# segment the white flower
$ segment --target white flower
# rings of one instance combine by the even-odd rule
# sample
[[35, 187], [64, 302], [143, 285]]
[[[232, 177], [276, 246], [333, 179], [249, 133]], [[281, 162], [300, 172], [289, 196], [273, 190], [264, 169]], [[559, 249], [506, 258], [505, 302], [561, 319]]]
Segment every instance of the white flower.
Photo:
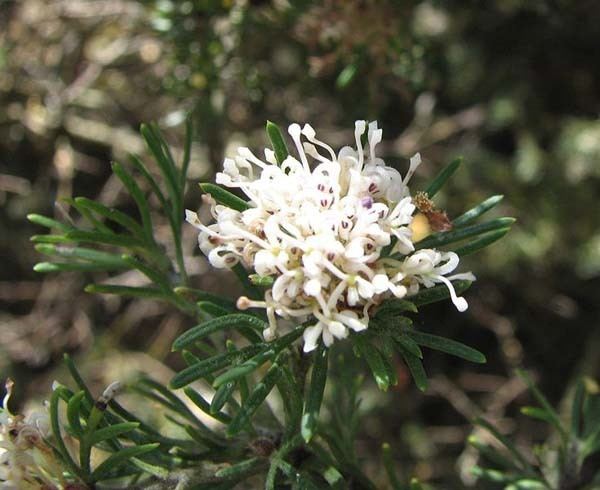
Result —
[[13, 415], [8, 409], [8, 401], [12, 393], [13, 383], [9, 379], [6, 384], [6, 393], [0, 412], [0, 488], [26, 490], [44, 488], [58, 488], [58, 484], [64, 483], [63, 474], [64, 470], [55, 456], [52, 447], [45, 442], [50, 433], [49, 415], [46, 408], [37, 412], [32, 412], [26, 417], [19, 415]]
[[[237, 156], [225, 160], [222, 172], [217, 174], [216, 183], [241, 191], [247, 197], [250, 208], [241, 212], [217, 205], [211, 197], [204, 197], [216, 222], [207, 226], [202, 224], [195, 213], [187, 210], [186, 219], [199, 230], [199, 246], [214, 268], [229, 268], [238, 263], [262, 276], [273, 276], [274, 282], [261, 302], [242, 297], [238, 301], [238, 308], [265, 308], [270, 325], [263, 334], [268, 341], [277, 335], [277, 318], [315, 319], [315, 323], [304, 331], [304, 351], [313, 351], [321, 338], [326, 346], [348, 335], [350, 330], [359, 331], [368, 328], [370, 309], [392, 295], [401, 298], [441, 282], [448, 287], [455, 305], [461, 312], [467, 307], [465, 299], [456, 296], [451, 280], [461, 278], [475, 279], [471, 274], [447, 276], [458, 264], [456, 253], [414, 249], [410, 225], [416, 208], [407, 184], [421, 162], [419, 154], [411, 158], [408, 172], [403, 176], [377, 156], [375, 150], [383, 135], [376, 122], [356, 121], [354, 130], [355, 148], [346, 146], [337, 153], [328, 145], [318, 140], [312, 126], [289, 125], [288, 131], [294, 143], [298, 157], [289, 156], [278, 166], [272, 151], [265, 150], [265, 163], [246, 148], [239, 148]], [[368, 150], [362, 147], [361, 139], [367, 130]], [[403, 259], [391, 259], [391, 254], [400, 254]], [[383, 257], [384, 246], [388, 253]]]

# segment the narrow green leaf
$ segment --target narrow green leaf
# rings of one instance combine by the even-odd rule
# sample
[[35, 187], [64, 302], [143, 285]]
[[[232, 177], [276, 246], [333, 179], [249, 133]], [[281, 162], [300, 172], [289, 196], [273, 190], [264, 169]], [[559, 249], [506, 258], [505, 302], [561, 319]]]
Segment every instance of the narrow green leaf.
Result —
[[174, 293], [189, 301], [195, 302], [200, 301], [205, 301], [213, 303], [231, 312], [236, 310], [235, 302], [230, 299], [201, 290], [185, 287], [177, 287], [174, 289]]
[[358, 71], [358, 63], [354, 61], [354, 63], [347, 65], [339, 74], [336, 80], [336, 87], [343, 89], [349, 85], [355, 77]]
[[409, 312], [415, 313], [418, 311], [416, 305], [411, 301], [405, 300], [403, 299], [393, 298], [384, 301], [378, 308], [375, 314], [376, 317], [385, 316], [397, 315], [402, 313]]
[[83, 477], [81, 470], [75, 463], [64, 442], [61, 432], [58, 408], [59, 399], [64, 394], [60, 392], [64, 389], [59, 386], [53, 390], [50, 401], [49, 414], [50, 412], [50, 423], [55, 443], [63, 461], [71, 472], [79, 477]]
[[203, 312], [215, 318], [224, 316], [228, 315], [232, 312], [227, 309], [222, 307], [219, 305], [209, 301], [200, 301], [196, 303], [198, 308]]
[[205, 413], [225, 424], [227, 424], [231, 421], [231, 417], [229, 415], [222, 412], [211, 412], [211, 407], [209, 403], [195, 390], [189, 387], [184, 388], [184, 392], [193, 403]]
[[63, 357], [63, 361], [69, 372], [71, 376], [77, 385], [79, 389], [85, 393], [86, 400], [90, 403], [94, 404], [94, 399], [90, 391], [86, 385], [84, 381], [76, 367], [70, 355], [64, 353]]
[[474, 435], [470, 435], [467, 442], [476, 449], [481, 456], [485, 457], [488, 461], [505, 469], [512, 470], [519, 470], [518, 465], [513, 461], [502, 454], [495, 448], [483, 443]]
[[224, 316], [218, 317], [191, 328], [178, 337], [174, 342], [172, 348], [173, 351], [178, 351], [217, 331], [227, 328], [238, 328], [242, 326], [247, 326], [255, 329], [260, 332], [266, 327], [265, 322], [258, 318], [247, 314], [231, 314]]
[[201, 183], [200, 187], [203, 192], [211, 195], [218, 203], [235, 210], [242, 212], [250, 208], [249, 204], [245, 201], [237, 196], [215, 184], [209, 183]]
[[48, 234], [46, 235], [34, 235], [30, 237], [30, 241], [34, 243], [41, 243], [60, 244], [73, 243], [77, 243], [77, 240], [69, 238], [64, 235], [56, 235]]
[[445, 232], [435, 233], [420, 241], [415, 244], [415, 249], [437, 248], [475, 236], [481, 235], [487, 232], [503, 229], [511, 226], [517, 220], [508, 217], [494, 219], [487, 222], [471, 225]]
[[535, 398], [547, 414], [549, 418], [548, 422], [552, 424], [559, 432], [565, 442], [568, 441], [568, 434], [558, 414], [546, 398], [535, 385], [526, 371], [517, 368], [516, 372], [520, 378], [524, 381]]
[[194, 130], [192, 117], [189, 113], [185, 120], [185, 128], [186, 126], [184, 149], [181, 168], [179, 185], [180, 185], [182, 196], [185, 190], [186, 179], [189, 166], [191, 159], [191, 152]]
[[213, 387], [217, 388], [221, 385], [228, 382], [236, 380], [251, 373], [267, 361], [275, 358], [281, 351], [287, 347], [302, 335], [303, 328], [299, 327], [286, 335], [270, 343], [266, 349], [241, 364], [230, 369], [215, 379], [213, 383]]
[[297, 431], [302, 413], [303, 406], [303, 402], [298, 384], [289, 366], [287, 365], [281, 365], [282, 375], [278, 380], [277, 387], [281, 395], [286, 413], [286, 433], [293, 434]]
[[427, 390], [428, 384], [427, 376], [422, 364], [421, 360], [406, 349], [400, 344], [399, 346], [401, 354], [403, 358], [411, 373], [415, 383], [418, 389], [423, 392]]
[[365, 339], [363, 335], [354, 335], [352, 339], [360, 354], [366, 361], [376, 382], [379, 389], [383, 391], [387, 391], [391, 381], [388, 376], [388, 372], [385, 366], [383, 356], [379, 350]]
[[136, 422], [122, 422], [124, 423], [119, 423], [98, 429], [91, 434], [90, 441], [90, 445], [95, 445], [99, 443], [108, 439], [113, 439], [121, 436], [126, 433], [138, 428], [140, 424]]
[[213, 414], [218, 413], [232, 396], [235, 390], [236, 386], [236, 382], [230, 382], [224, 384], [220, 386], [215, 393], [211, 402], [210, 409], [210, 413]]
[[114, 471], [117, 468], [124, 464], [128, 463], [133, 457], [137, 457], [154, 450], [159, 447], [160, 443], [150, 443], [152, 444], [147, 444], [132, 446], [124, 448], [110, 456], [94, 469], [91, 476], [94, 481], [100, 481], [110, 476]]
[[62, 257], [62, 258], [83, 260], [101, 265], [105, 265], [110, 268], [129, 268], [120, 255], [100, 251], [83, 247], [72, 247], [58, 246], [51, 244], [38, 244], [34, 247], [37, 251], [46, 255]]
[[84, 289], [86, 293], [107, 294], [131, 297], [146, 298], [161, 298], [166, 299], [167, 297], [164, 292], [156, 288], [148, 287], [134, 287], [117, 285], [103, 284], [89, 284]]
[[106, 271], [113, 270], [122, 270], [124, 266], [113, 266], [103, 263], [85, 263], [69, 262], [65, 263], [55, 262], [54, 263], [48, 262], [42, 262], [35, 265], [32, 269], [36, 272], [43, 273], [70, 272], [74, 271], [81, 272]]
[[462, 226], [474, 220], [488, 211], [494, 207], [503, 199], [503, 195], [494, 195], [479, 204], [458, 217], [454, 219], [452, 223], [455, 228]]
[[404, 333], [400, 334], [401, 335], [394, 336], [395, 341], [399, 343], [405, 349], [412, 354], [420, 359], [423, 359], [423, 355], [421, 350], [418, 344], [410, 337]]
[[[420, 306], [445, 300], [450, 298], [450, 294], [448, 288], [443, 283], [429, 288], [422, 288], [415, 294], [407, 298], [418, 307]], [[472, 282], [465, 280], [460, 280], [456, 281], [451, 281], [456, 292], [457, 296], [459, 296], [471, 286]]]
[[509, 226], [496, 231], [487, 233], [482, 235], [478, 238], [474, 240], [468, 242], [464, 245], [455, 249], [454, 251], [457, 255], [461, 257], [469, 255], [478, 251], [488, 246], [497, 241], [507, 234], [510, 230]]
[[154, 232], [152, 224], [152, 218], [150, 214], [150, 208], [148, 204], [148, 201], [142, 190], [130, 173], [119, 163], [114, 162], [110, 165], [113, 172], [123, 184], [134, 201], [140, 213], [140, 217], [142, 221], [142, 227], [146, 238], [152, 242], [154, 242]]
[[37, 214], [33, 213], [27, 215], [27, 219], [31, 222], [38, 225], [43, 226], [47, 228], [55, 228], [58, 230], [65, 232], [72, 230], [72, 226], [67, 225], [51, 218]]
[[161, 286], [164, 292], [170, 292], [171, 288], [169, 283], [169, 279], [161, 272], [144, 263], [136, 258], [132, 256], [124, 254], [122, 257], [123, 261], [128, 264], [130, 268], [135, 269], [139, 271], [147, 277], [155, 284]]
[[100, 219], [95, 216], [94, 213], [84, 206], [80, 205], [75, 199], [71, 198], [62, 198], [61, 200], [65, 203], [74, 208], [78, 211], [80, 215], [86, 219], [86, 221], [92, 225], [95, 231], [96, 231], [110, 235], [114, 234], [113, 230]]
[[310, 381], [308, 388], [304, 410], [301, 422], [301, 433], [304, 440], [308, 444], [314, 435], [316, 429], [327, 378], [328, 364], [328, 351], [322, 341], [318, 346], [314, 354], [314, 359]]
[[130, 160], [132, 165], [139, 171], [150, 186], [153, 192], [157, 197], [163, 209], [167, 210], [171, 208], [171, 207], [156, 180], [152, 175], [144, 164], [138, 156], [134, 155], [130, 155]]
[[192, 413], [181, 399], [165, 386], [161, 383], [149, 377], [141, 377], [138, 381], [137, 386], [145, 386], [150, 388], [161, 394], [169, 402], [176, 412], [183, 416], [187, 416], [191, 418], [195, 418]]
[[281, 375], [281, 368], [276, 360], [268, 370], [264, 377], [254, 388], [227, 428], [227, 434], [231, 436], [235, 435], [241, 431], [247, 424], [252, 416], [258, 409], [275, 385], [278, 379]]
[[271, 142], [275, 155], [278, 164], [282, 164], [284, 160], [288, 157], [289, 153], [288, 149], [285, 142], [283, 135], [279, 127], [274, 123], [270, 121], [267, 121], [266, 126], [266, 131], [269, 138]]
[[134, 237], [111, 233], [106, 233], [95, 231], [74, 230], [66, 233], [65, 237], [72, 240], [80, 242], [99, 243], [129, 248], [141, 247], [142, 249], [145, 245], [144, 242]]
[[[514, 475], [507, 473], [494, 469], [490, 469], [482, 468], [478, 466], [471, 467], [471, 473], [478, 478], [479, 478], [496, 483], [506, 483], [510, 482], [514, 480]], [[504, 490], [515, 490], [514, 487], [507, 486]]]
[[475, 424], [485, 428], [489, 432], [503, 445], [508, 449], [514, 458], [515, 461], [518, 461], [522, 469], [533, 474], [534, 471], [532, 467], [524, 456], [508, 438], [503, 435], [488, 421], [479, 417], [474, 420]]
[[250, 459], [239, 462], [225, 468], [218, 470], [215, 474], [216, 477], [225, 479], [246, 477], [257, 472], [265, 466], [265, 460], [260, 458], [255, 457]]
[[170, 198], [172, 203], [176, 203], [179, 199], [179, 189], [177, 171], [173, 160], [169, 153], [168, 148], [160, 132], [156, 126], [152, 124], [142, 124], [140, 131], [158, 166], [165, 180]]
[[82, 197], [76, 197], [74, 200], [78, 205], [84, 208], [120, 225], [124, 228], [130, 231], [133, 235], [144, 236], [144, 229], [132, 218], [126, 214], [114, 208], [109, 208], [98, 202]]
[[170, 468], [166, 467], [162, 467], [155, 464], [152, 464], [135, 457], [130, 459], [134, 465], [143, 471], [158, 478], [165, 480], [171, 473]]
[[383, 460], [383, 464], [387, 474], [389, 482], [393, 490], [403, 490], [403, 487], [399, 479], [395, 469], [396, 463], [393, 461], [391, 448], [388, 443], [383, 443], [382, 448]]
[[169, 385], [173, 389], [181, 388], [202, 377], [224, 368], [234, 362], [234, 360], [241, 359], [245, 360], [255, 355], [265, 348], [264, 345], [250, 345], [233, 353], [228, 352], [201, 361], [195, 364], [189, 366], [178, 373], [173, 377]]
[[80, 391], [70, 398], [67, 404], [67, 418], [70, 428], [77, 437], [82, 433], [82, 429], [80, 419], [81, 402], [85, 395], [85, 391]]
[[520, 412], [524, 415], [539, 420], [552, 424], [552, 419], [546, 411], [538, 407], [529, 406], [525, 406], [520, 408]]
[[440, 351], [462, 358], [471, 362], [480, 363], [485, 363], [487, 358], [480, 352], [459, 342], [446, 338], [426, 333], [413, 330], [410, 330], [405, 333], [412, 338], [417, 344], [436, 350]]
[[462, 157], [458, 157], [452, 161], [442, 169], [434, 179], [429, 185], [425, 191], [430, 199], [443, 187], [443, 186], [448, 179], [452, 176], [462, 163]]

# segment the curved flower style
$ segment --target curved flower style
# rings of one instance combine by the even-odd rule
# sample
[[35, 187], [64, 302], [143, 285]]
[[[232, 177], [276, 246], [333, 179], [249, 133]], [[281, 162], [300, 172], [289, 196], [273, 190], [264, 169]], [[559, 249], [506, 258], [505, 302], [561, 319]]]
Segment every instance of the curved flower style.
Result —
[[[266, 308], [270, 326], [264, 331], [265, 340], [272, 340], [276, 335], [278, 317], [303, 321], [314, 317], [315, 323], [304, 331], [304, 352], [313, 350], [322, 336], [325, 346], [348, 335], [349, 330], [360, 331], [368, 328], [370, 310], [388, 297], [409, 297], [423, 287], [428, 288], [443, 282], [450, 291], [452, 299], [459, 312], [468, 308], [465, 299], [457, 296], [450, 281], [454, 279], [475, 279], [471, 273], [447, 276], [457, 267], [459, 260], [455, 253], [424, 249], [415, 252], [411, 226], [416, 208], [407, 184], [421, 161], [419, 153], [411, 158], [409, 170], [404, 177], [375, 154], [376, 145], [382, 140], [382, 131], [375, 122], [356, 121], [354, 134], [356, 148], [344, 147], [336, 154], [330, 146], [317, 139], [312, 126], [290, 125], [288, 131], [295, 144], [299, 159], [289, 156], [278, 166], [273, 151], [265, 149], [265, 162], [256, 157], [248, 148], [239, 148], [236, 158], [225, 160], [223, 172], [217, 174], [217, 183], [230, 188], [239, 188], [248, 198], [249, 210], [237, 211], [219, 204], [209, 195], [205, 195], [205, 202], [209, 203], [215, 223], [207, 226], [201, 223], [196, 213], [186, 211], [187, 220], [200, 230], [199, 246], [214, 267], [229, 268], [240, 262], [261, 276], [269, 276], [274, 280], [261, 302], [242, 297], [238, 301], [238, 308]], [[367, 130], [368, 152], [362, 147], [361, 138]], [[391, 258], [392, 253], [403, 259]]]

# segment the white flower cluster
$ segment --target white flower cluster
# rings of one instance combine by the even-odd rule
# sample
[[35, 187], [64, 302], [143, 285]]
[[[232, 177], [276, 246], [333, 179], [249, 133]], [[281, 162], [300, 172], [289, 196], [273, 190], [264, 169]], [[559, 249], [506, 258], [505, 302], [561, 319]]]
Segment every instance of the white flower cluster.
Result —
[[[407, 184], [421, 161], [419, 154], [410, 159], [410, 169], [404, 177], [375, 154], [375, 148], [382, 138], [382, 131], [375, 122], [356, 121], [354, 133], [356, 148], [344, 147], [336, 154], [331, 147], [317, 139], [312, 126], [291, 124], [288, 131], [295, 144], [299, 158], [289, 156], [278, 166], [273, 150], [265, 149], [265, 162], [256, 157], [248, 148], [239, 148], [236, 158], [225, 160], [223, 172], [217, 174], [217, 183], [226, 187], [240, 189], [248, 198], [249, 209], [241, 212], [216, 203], [213, 198], [205, 194], [205, 201], [209, 203], [215, 224], [203, 225], [195, 213], [186, 211], [187, 220], [200, 230], [199, 246], [214, 268], [229, 268], [240, 262], [260, 276], [270, 276], [274, 281], [261, 302], [242, 297], [238, 301], [238, 308], [265, 307], [269, 321], [264, 337], [267, 341], [275, 338], [277, 327], [276, 316], [304, 321], [313, 317], [316, 323], [304, 330], [304, 352], [314, 350], [321, 336], [327, 347], [337, 338], [347, 337], [349, 330], [360, 331], [368, 328], [370, 309], [389, 297], [403, 298], [414, 294], [422, 287], [428, 288], [439, 282], [446, 285], [458, 310], [463, 311], [468, 307], [464, 298], [458, 298], [450, 281], [454, 279], [474, 279], [471, 273], [448, 276], [457, 266], [460, 258], [454, 253], [428, 249], [414, 250], [411, 225], [416, 208]], [[368, 141], [368, 153], [360, 141], [366, 130]], [[389, 247], [393, 242], [393, 254], [402, 254], [402, 259], [390, 258]]]
[[45, 441], [50, 432], [49, 416], [47, 410], [32, 413], [26, 417], [11, 414], [8, 409], [7, 404], [12, 392], [13, 383], [9, 380], [6, 384], [6, 394], [0, 412], [0, 488], [19, 490], [46, 488], [56, 488], [54, 475], [61, 475], [62, 469], [54, 457], [53, 450]]

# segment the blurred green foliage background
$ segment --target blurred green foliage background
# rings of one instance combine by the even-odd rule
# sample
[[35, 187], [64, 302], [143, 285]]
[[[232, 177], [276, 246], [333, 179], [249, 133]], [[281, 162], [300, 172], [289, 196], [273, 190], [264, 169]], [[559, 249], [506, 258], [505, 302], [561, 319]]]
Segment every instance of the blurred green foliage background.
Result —
[[[526, 400], [525, 389], [512, 370], [519, 365], [531, 369], [552, 401], [562, 400], [578, 374], [600, 375], [600, 124], [600, 3], [590, 0], [391, 1], [187, 0], [0, 0], [0, 302], [0, 373], [17, 378], [22, 401], [44, 397], [62, 351], [74, 352], [99, 383], [136, 369], [169, 374], [159, 361], [172, 365], [169, 348], [174, 337], [191, 323], [165, 306], [144, 301], [92, 297], [82, 292], [86, 278], [76, 275], [41, 277], [31, 270], [37, 256], [27, 238], [40, 231], [26, 221], [28, 212], [65, 216], [69, 211], [60, 198], [83, 195], [129, 210], [134, 209], [110, 172], [109, 160], [126, 161], [128, 153], [145, 153], [136, 129], [142, 121], [158, 120], [176, 148], [182, 147], [184, 115], [191, 110], [196, 126], [188, 206], [194, 210], [201, 204], [195, 181], [210, 179], [232, 147], [243, 142], [256, 149], [264, 145], [264, 122], [310, 122], [324, 139], [339, 148], [351, 141], [354, 119], [377, 119], [384, 130], [383, 152], [386, 160], [404, 171], [408, 157], [420, 150], [425, 160], [415, 179], [423, 184], [456, 154], [465, 156], [465, 165], [437, 201], [452, 217], [491, 194], [505, 194], [501, 213], [519, 218], [510, 235], [484, 253], [469, 258], [463, 270], [474, 270], [479, 280], [468, 295], [471, 308], [462, 316], [447, 305], [431, 308], [421, 320], [424, 327], [473, 345], [487, 354], [489, 361], [483, 368], [431, 354], [425, 362], [432, 381], [428, 395], [417, 394], [403, 366], [397, 366], [405, 381], [392, 393], [380, 394], [367, 383], [363, 404], [365, 419], [359, 447], [366, 469], [377, 463], [373, 444], [389, 441], [401, 469], [447, 488], [473, 483], [468, 471], [477, 456], [463, 444], [472, 429], [468, 419], [482, 412], [525, 444], [544, 440], [536, 426], [520, 417], [516, 408]], [[186, 232], [186, 245], [196, 284], [229, 292], [231, 278], [210, 271], [197, 255], [193, 229]]]

